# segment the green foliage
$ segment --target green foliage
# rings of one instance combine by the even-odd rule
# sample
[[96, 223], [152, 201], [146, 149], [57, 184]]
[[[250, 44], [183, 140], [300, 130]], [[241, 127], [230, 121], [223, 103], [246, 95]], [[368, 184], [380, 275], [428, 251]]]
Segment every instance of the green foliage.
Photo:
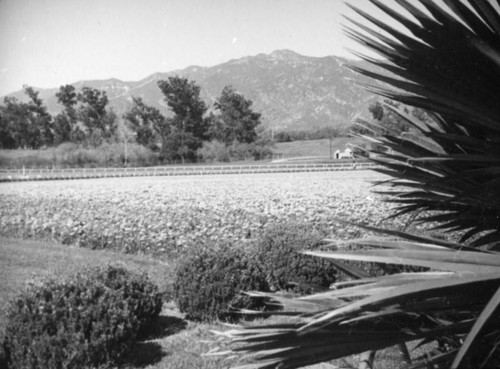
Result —
[[[160, 153], [160, 159], [167, 162], [179, 160], [183, 162], [187, 160], [192, 162], [196, 161], [197, 156], [196, 154], [202, 142], [191, 133], [176, 128], [174, 123], [173, 126], [169, 134], [162, 139], [162, 145]], [[168, 121], [172, 121], [170, 118]]]
[[253, 112], [251, 108], [253, 102], [247, 99], [241, 94], [236, 91], [232, 86], [226, 86], [219, 97], [214, 104], [215, 109], [219, 114], [211, 116], [210, 136], [215, 139], [229, 145], [234, 142], [245, 143], [251, 143], [255, 141], [257, 137], [256, 128], [260, 123], [261, 114]]
[[77, 94], [75, 91], [75, 87], [71, 85], [60, 86], [59, 92], [55, 93], [59, 103], [63, 105], [63, 111], [54, 117], [54, 124], [55, 144], [58, 145], [62, 143], [71, 141], [76, 142], [83, 141], [84, 137], [78, 132], [79, 128], [76, 126], [77, 118], [75, 107], [77, 103]]
[[149, 166], [157, 164], [158, 158], [156, 154], [149, 149], [134, 143], [128, 143], [126, 147], [124, 143], [106, 143], [94, 148], [86, 147], [80, 144], [66, 142], [54, 147], [41, 150], [25, 151], [21, 151], [19, 155], [2, 155], [0, 152], [0, 166], [4, 168], [22, 168], [23, 166], [27, 168], [87, 168], [106, 167], [141, 166]]
[[202, 160], [209, 163], [216, 162], [230, 162], [231, 158], [230, 150], [226, 146], [225, 144], [221, 142], [216, 140], [210, 141], [204, 141], [202, 146], [197, 152], [198, 156], [202, 158]]
[[53, 127], [52, 129], [53, 122], [52, 118], [43, 104], [43, 101], [38, 97], [39, 93], [29, 86], [24, 86], [24, 91], [29, 99], [29, 103], [23, 103], [12, 97], [4, 97], [4, 106], [0, 107], [0, 131], [1, 135], [0, 142], [2, 148], [24, 148], [37, 149], [43, 146], [49, 146], [53, 144], [54, 140]]
[[158, 85], [163, 94], [168, 105], [177, 118], [174, 123], [175, 127], [191, 133], [196, 137], [201, 139], [205, 136], [206, 132], [202, 124], [203, 116], [207, 109], [206, 104], [200, 99], [200, 87], [194, 81], [190, 81], [186, 78], [176, 76], [170, 77], [166, 80], [158, 81]]
[[136, 135], [136, 142], [141, 145], [152, 148], [154, 147], [157, 140], [157, 135], [161, 138], [166, 138], [170, 132], [170, 127], [166, 122], [165, 117], [161, 114], [159, 110], [144, 103], [141, 97], [133, 97], [133, 106], [128, 112], [124, 114], [124, 118], [129, 124], [131, 129]]
[[[165, 81], [159, 81], [158, 85], [169, 107], [174, 114], [172, 118], [165, 118], [157, 108], [146, 105], [140, 97], [133, 97], [133, 106], [123, 117], [129, 126], [124, 128], [118, 126], [116, 114], [108, 108], [109, 101], [106, 92], [90, 87], [83, 87], [78, 93], [73, 85], [62, 85], [56, 95], [57, 99], [63, 108], [62, 112], [53, 117], [49, 114], [33, 88], [26, 86], [25, 93], [30, 98], [30, 103], [23, 103], [13, 98], [5, 97], [4, 106], [0, 106], [0, 148], [10, 149], [25, 148], [38, 149], [42, 147], [56, 146], [69, 142], [92, 148], [106, 147], [121, 139], [124, 129], [133, 131], [137, 143], [153, 151], [159, 151], [159, 159], [164, 162], [196, 162], [199, 158], [197, 151], [212, 135], [212, 139], [222, 140], [228, 148], [229, 157], [239, 160], [258, 159], [269, 156], [271, 152], [263, 142], [258, 142], [258, 134], [256, 130], [260, 123], [260, 114], [254, 113], [250, 108], [252, 103], [230, 87], [225, 88], [215, 107], [220, 113], [216, 116], [203, 117], [208, 108], [200, 97], [200, 87], [186, 78], [178, 77], [170, 77]], [[104, 151], [104, 161], [99, 158], [100, 154], [80, 152], [73, 157], [79, 157], [78, 164], [99, 162], [108, 167], [108, 162], [116, 163], [116, 160], [109, 160]], [[220, 161], [220, 155], [212, 155], [215, 144], [204, 149], [208, 161]]]
[[[12, 122], [4, 106], [0, 106], [0, 148], [5, 149], [15, 149], [18, 145], [16, 141], [14, 128], [13, 130], [12, 126]], [[6, 102], [9, 100], [3, 100]]]
[[[43, 101], [38, 97], [39, 93], [29, 86], [24, 86], [25, 93], [29, 98], [30, 100], [28, 104], [29, 118], [29, 125], [35, 128], [39, 136], [38, 141], [40, 146], [52, 146], [54, 139], [52, 128], [53, 123], [51, 115], [47, 111], [46, 107], [43, 105]], [[35, 132], [31, 132], [33, 136], [31, 140], [35, 140]], [[36, 148], [36, 144], [32, 143], [31, 148]]]
[[99, 146], [105, 142], [110, 142], [116, 133], [117, 125], [117, 118], [115, 113], [111, 110], [106, 109], [109, 101], [105, 92], [89, 87], [83, 87], [81, 91], [77, 93], [72, 85], [60, 86], [59, 92], [56, 95], [58, 101], [63, 107], [63, 111], [54, 117], [54, 125], [55, 143], [59, 144], [67, 142], [79, 143], [95, 147]]
[[81, 91], [77, 95], [77, 101], [85, 105], [85, 109], [82, 110], [83, 115], [89, 118], [88, 122], [86, 123], [91, 129], [99, 127], [99, 120], [105, 115], [106, 111], [106, 107], [109, 101], [106, 92], [95, 89], [91, 87], [83, 87]]
[[56, 115], [54, 119], [54, 131], [55, 139], [54, 143], [57, 145], [61, 144], [65, 142], [70, 142], [72, 138], [71, 134], [72, 130], [72, 123], [67, 114], [61, 113]]
[[268, 228], [257, 242], [255, 253], [259, 264], [263, 269], [270, 287], [273, 291], [290, 289], [301, 294], [316, 292], [327, 289], [336, 281], [337, 270], [331, 262], [301, 254], [300, 251], [316, 249], [326, 235], [322, 232], [314, 229], [310, 224], [302, 223], [279, 223]]
[[272, 153], [269, 140], [266, 141], [263, 137], [263, 132], [259, 132], [260, 122], [260, 114], [253, 112], [251, 109], [252, 102], [239, 93], [230, 86], [226, 86], [223, 90], [221, 95], [214, 104], [217, 114], [212, 113], [205, 120], [209, 126], [209, 134], [212, 141], [206, 143], [197, 151], [202, 160], [212, 162], [217, 161], [221, 162], [251, 160], [258, 160], [271, 157]]
[[105, 142], [110, 142], [115, 136], [117, 128], [117, 115], [111, 110], [106, 109], [109, 102], [106, 92], [89, 87], [83, 87], [81, 91], [77, 93], [72, 85], [66, 85], [60, 87], [59, 91], [56, 95], [58, 101], [63, 107], [63, 111], [55, 116], [53, 129], [55, 137], [55, 143], [60, 144], [66, 142], [70, 142], [83, 144], [95, 147], [99, 146]]
[[106, 92], [89, 87], [83, 87], [81, 91], [77, 95], [77, 99], [79, 103], [77, 114], [78, 120], [83, 126], [79, 128], [84, 132], [85, 136], [84, 143], [96, 147], [100, 145], [105, 141], [109, 141], [114, 136], [117, 126], [116, 122], [117, 118], [115, 112], [106, 110], [109, 101]]
[[187, 254], [179, 260], [174, 285], [174, 297], [180, 310], [185, 313], [189, 319], [207, 321], [218, 319], [225, 320], [233, 320], [242, 317], [238, 314], [233, 309], [259, 309], [263, 307], [263, 302], [241, 295], [241, 292], [254, 290], [267, 291], [268, 289], [263, 273], [260, 267], [255, 261], [252, 254], [237, 246], [224, 243], [195, 246], [187, 250]]
[[149, 149], [137, 144], [127, 144], [126, 148], [124, 143], [117, 143], [109, 144], [105, 142], [99, 146], [94, 148], [87, 148], [81, 145], [70, 143], [65, 143], [54, 149], [54, 166], [59, 167], [111, 167], [136, 166], [144, 166], [156, 164], [156, 155]]
[[48, 369], [94, 367], [104, 366], [120, 361], [134, 345], [138, 332], [148, 324], [152, 318], [158, 315], [162, 306], [162, 299], [157, 287], [144, 275], [134, 274], [122, 268], [109, 266], [105, 268], [95, 268], [76, 275], [63, 282], [52, 280], [33, 286], [13, 301], [9, 315], [5, 339], [3, 345], [11, 369], [22, 368], [39, 368]]
[[29, 103], [23, 103], [12, 97], [5, 97], [4, 106], [0, 106], [0, 147], [9, 149], [22, 148], [36, 149], [60, 144], [69, 141], [97, 147], [104, 142], [111, 142], [115, 135], [117, 127], [117, 118], [114, 112], [106, 109], [109, 101], [105, 92], [88, 87], [83, 87], [81, 91], [77, 93], [72, 85], [60, 86], [59, 92], [55, 94], [58, 100], [63, 107], [63, 111], [54, 117], [50, 115], [39, 96], [39, 92], [28, 86], [24, 86], [25, 93], [29, 99]]
[[75, 87], [71, 85], [63, 85], [59, 87], [59, 92], [55, 93], [59, 103], [63, 105], [65, 111], [71, 116], [71, 111], [74, 112], [74, 108], [78, 101], [78, 96], [75, 91]]
[[166, 80], [158, 81], [158, 85], [164, 96], [165, 100], [175, 116], [167, 121], [171, 129], [169, 134], [164, 136], [162, 151], [165, 158], [170, 160], [179, 158], [193, 160], [196, 155], [196, 150], [200, 147], [203, 140], [207, 139], [207, 132], [208, 128], [207, 123], [203, 116], [207, 109], [206, 104], [200, 99], [200, 88], [194, 81], [190, 81], [186, 78], [175, 76], [177, 77], [170, 77]]

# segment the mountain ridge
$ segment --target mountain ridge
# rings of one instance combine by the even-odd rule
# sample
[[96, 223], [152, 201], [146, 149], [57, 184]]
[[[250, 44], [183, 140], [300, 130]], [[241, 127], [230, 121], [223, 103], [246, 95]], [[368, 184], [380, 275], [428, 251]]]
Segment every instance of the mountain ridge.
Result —
[[[132, 106], [132, 96], [142, 97], [146, 104], [158, 107], [166, 116], [171, 114], [156, 83], [160, 80], [178, 75], [195, 81], [201, 88], [201, 97], [210, 108], [226, 85], [231, 85], [254, 103], [253, 110], [262, 114], [262, 122], [265, 127], [277, 130], [300, 130], [317, 129], [325, 127], [343, 127], [350, 124], [356, 115], [364, 113], [369, 104], [377, 99], [375, 95], [362, 89], [361, 84], [368, 82], [366, 78], [347, 68], [348, 64], [369, 66], [364, 62], [351, 60], [335, 56], [309, 57], [285, 49], [266, 54], [261, 53], [253, 56], [247, 56], [209, 67], [193, 65], [168, 72], [156, 72], [138, 81], [125, 81], [115, 78], [100, 80], [83, 80], [72, 83], [79, 91], [84, 85], [106, 91], [110, 102], [109, 106], [120, 116]], [[52, 115], [62, 110], [55, 96], [59, 88], [36, 89]], [[8, 94], [26, 102], [23, 90]]]

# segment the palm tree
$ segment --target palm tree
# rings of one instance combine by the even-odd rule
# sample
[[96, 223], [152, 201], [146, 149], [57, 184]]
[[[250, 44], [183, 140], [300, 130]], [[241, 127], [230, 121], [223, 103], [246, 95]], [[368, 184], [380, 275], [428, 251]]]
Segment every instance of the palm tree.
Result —
[[332, 251], [308, 251], [311, 255], [327, 258], [356, 275], [342, 260], [408, 265], [428, 268], [418, 273], [401, 273], [377, 277], [363, 277], [335, 285], [333, 289], [320, 294], [293, 299], [274, 296], [284, 307], [295, 311], [299, 319], [295, 322], [230, 330], [222, 334], [231, 341], [231, 352], [239, 354], [251, 362], [243, 368], [296, 368], [371, 350], [376, 350], [403, 343], [417, 341], [424, 344], [438, 340], [447, 348], [415, 363], [415, 367], [439, 366], [453, 368], [487, 368], [500, 367], [500, 9], [499, 0], [369, 0], [402, 27], [393, 27], [363, 11], [351, 6], [371, 26], [352, 20], [346, 32], [355, 40], [380, 55], [383, 59], [360, 56], [375, 66], [377, 71], [352, 67], [356, 71], [374, 79], [374, 84], [366, 87], [379, 95], [427, 111], [426, 119], [420, 119], [387, 105], [414, 128], [413, 133], [405, 135], [386, 130], [371, 122], [364, 122], [366, 128], [380, 134], [365, 138], [387, 149], [370, 151], [377, 156], [370, 159], [381, 165], [378, 171], [391, 177], [384, 184], [391, 187], [387, 193], [396, 205], [394, 216], [413, 214], [418, 222], [460, 236], [458, 243], [397, 231], [362, 226], [383, 235], [349, 241], [350, 245], [361, 246], [358, 250], [344, 248], [345, 243], [331, 242]]

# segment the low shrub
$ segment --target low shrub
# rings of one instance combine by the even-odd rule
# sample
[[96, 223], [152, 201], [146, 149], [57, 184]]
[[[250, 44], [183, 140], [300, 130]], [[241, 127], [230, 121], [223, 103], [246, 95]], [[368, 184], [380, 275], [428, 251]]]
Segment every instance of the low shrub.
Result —
[[126, 165], [130, 167], [143, 166], [150, 166], [158, 164], [158, 156], [152, 149], [133, 143], [103, 143], [99, 146], [95, 147], [86, 147], [80, 144], [65, 142], [56, 147], [52, 147], [36, 150], [0, 150], [0, 168], [11, 168], [15, 169], [26, 168], [65, 168], [88, 167], [122, 167]]
[[216, 162], [229, 162], [231, 158], [229, 150], [224, 143], [215, 140], [213, 141], [204, 141], [202, 147], [198, 149], [197, 153], [200, 158], [205, 162], [211, 163]]
[[314, 230], [310, 224], [293, 222], [295, 223], [281, 223], [268, 227], [256, 242], [256, 256], [258, 263], [264, 270], [268, 284], [272, 290], [290, 290], [297, 293], [306, 294], [317, 292], [326, 289], [336, 281], [337, 270], [328, 260], [300, 254], [300, 250], [310, 250], [316, 248], [326, 235], [319, 230]]
[[104, 143], [97, 147], [85, 147], [81, 145], [72, 143], [63, 143], [54, 149], [55, 165], [59, 167], [121, 167], [125, 165], [130, 166], [145, 166], [157, 164], [157, 157], [150, 149], [134, 143], [128, 143], [126, 147], [124, 143]]
[[15, 168], [20, 169], [24, 167], [27, 168], [52, 168], [54, 161], [54, 153], [52, 149], [26, 150], [19, 150], [0, 150], [0, 168]]
[[128, 352], [135, 342], [138, 332], [148, 324], [160, 312], [162, 305], [161, 295], [155, 285], [144, 275], [132, 273], [122, 268], [110, 266], [106, 268], [97, 268], [84, 271], [63, 282], [52, 279], [31, 287], [13, 302], [9, 313], [3, 346], [10, 368], [42, 368], [47, 369], [100, 367], [119, 362]]
[[176, 272], [174, 284], [174, 297], [181, 312], [186, 313], [186, 317], [193, 320], [210, 321], [217, 319], [229, 321], [243, 317], [234, 310], [236, 309], [245, 309], [260, 310], [264, 305], [262, 300], [249, 298], [240, 292], [253, 290], [268, 291], [268, 287], [261, 269], [255, 262], [251, 255], [240, 247], [227, 244], [218, 244], [199, 246], [191, 248], [187, 255], [180, 260]]

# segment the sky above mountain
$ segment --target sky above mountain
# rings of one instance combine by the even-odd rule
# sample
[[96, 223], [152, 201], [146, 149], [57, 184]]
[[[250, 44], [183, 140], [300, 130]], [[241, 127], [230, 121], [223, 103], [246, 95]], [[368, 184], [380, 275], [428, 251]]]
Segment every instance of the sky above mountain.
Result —
[[[342, 0], [112, 0], [0, 0], [0, 96], [22, 88], [23, 83], [42, 89], [85, 79], [102, 79], [114, 77], [124, 80], [137, 80], [155, 72], [164, 72], [183, 68], [190, 65], [211, 66], [234, 58], [271, 52], [277, 49], [290, 49], [307, 56], [350, 56], [345, 47], [356, 47], [342, 32], [343, 14], [354, 15]], [[377, 15], [367, 0], [348, 0], [352, 4]]]

